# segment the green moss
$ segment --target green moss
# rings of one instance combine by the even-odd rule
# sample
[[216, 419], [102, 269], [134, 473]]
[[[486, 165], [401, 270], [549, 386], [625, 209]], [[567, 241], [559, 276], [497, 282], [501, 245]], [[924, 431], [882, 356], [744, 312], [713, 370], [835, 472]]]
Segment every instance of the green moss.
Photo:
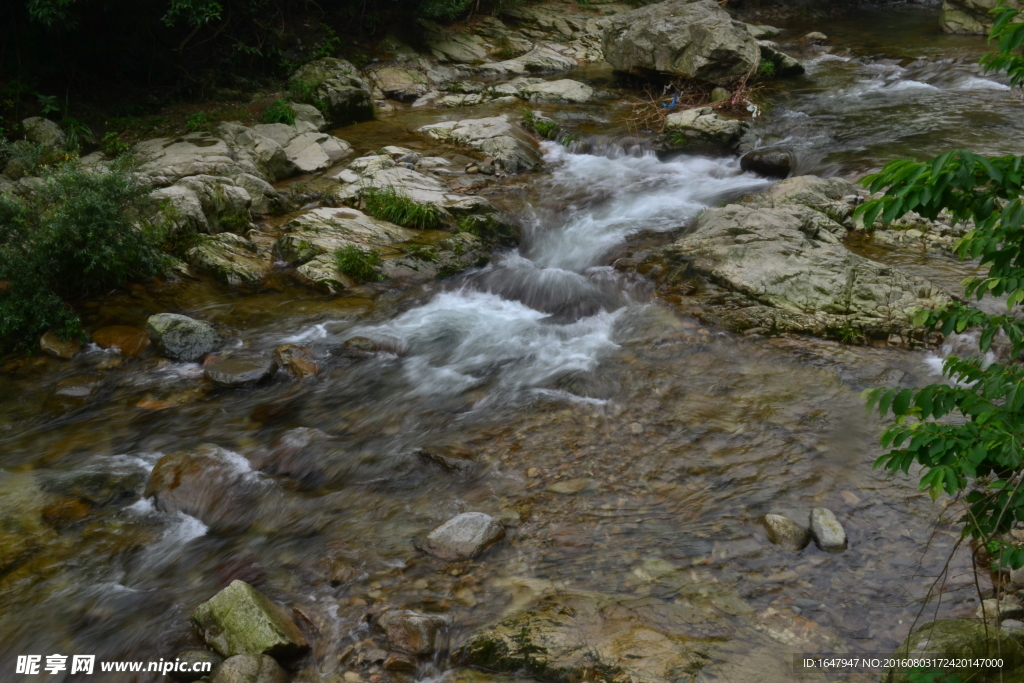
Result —
[[378, 253], [370, 249], [364, 249], [352, 243], [336, 250], [334, 254], [339, 272], [344, 274], [359, 282], [381, 281], [386, 278], [378, 271], [382, 261]]
[[406, 250], [407, 255], [417, 259], [429, 262], [437, 262], [439, 258], [439, 255], [436, 248], [432, 246], [415, 244], [408, 247]]
[[231, 232], [240, 234], [252, 226], [252, 222], [250, 214], [246, 211], [242, 211], [237, 213], [226, 214], [219, 217], [218, 221], [220, 226]]
[[441, 221], [440, 213], [435, 206], [418, 204], [398, 189], [390, 186], [382, 189], [369, 187], [364, 189], [360, 195], [367, 212], [373, 217], [410, 228], [421, 229], [432, 229], [437, 227]]
[[192, 132], [205, 131], [209, 130], [212, 124], [212, 118], [205, 112], [196, 112], [188, 117], [185, 124], [187, 130]]
[[757, 69], [755, 73], [755, 77], [760, 80], [767, 80], [775, 77], [776, 73], [776, 66], [774, 62], [766, 59], [761, 59]]

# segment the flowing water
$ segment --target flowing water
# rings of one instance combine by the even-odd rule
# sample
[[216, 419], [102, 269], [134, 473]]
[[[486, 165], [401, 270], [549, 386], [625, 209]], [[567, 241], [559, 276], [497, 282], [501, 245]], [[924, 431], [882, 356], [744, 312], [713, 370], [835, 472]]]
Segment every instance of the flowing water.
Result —
[[[292, 286], [284, 276], [256, 294], [235, 291], [206, 282], [172, 283], [113, 294], [88, 308], [89, 325], [142, 324], [150, 314], [170, 309], [215, 322], [234, 337], [233, 345], [260, 351], [295, 342], [314, 348], [325, 368], [316, 378], [240, 391], [209, 390], [198, 366], [145, 357], [127, 360], [94, 348], [68, 364], [40, 357], [9, 364], [0, 378], [0, 668], [6, 681], [16, 654], [95, 654], [106, 660], [160, 659], [196, 642], [187, 618], [193, 608], [235, 578], [247, 580], [275, 600], [295, 608], [315, 647], [309, 664], [328, 682], [345, 647], [369, 637], [366, 610], [395, 605], [451, 614], [459, 630], [486, 623], [545, 585], [699, 601], [715, 591], [741, 597], [748, 608], [734, 613], [734, 656], [706, 666], [706, 679], [768, 680], [792, 652], [889, 652], [905, 636], [957, 538], [952, 516], [917, 491], [911, 479], [872, 472], [880, 424], [864, 414], [858, 394], [870, 385], [911, 386], [936, 380], [934, 353], [790, 338], [748, 338], [705, 326], [682, 309], [653, 299], [651, 283], [610, 266], [633, 236], [673, 232], [704, 208], [764, 188], [768, 181], [740, 172], [736, 158], [658, 158], [639, 147], [605, 144], [572, 153], [555, 144], [545, 147], [548, 173], [524, 178], [501, 199], [525, 224], [523, 246], [496, 254], [489, 266], [409, 292], [375, 291], [332, 299]], [[863, 13], [829, 23], [831, 50], [809, 49], [810, 76], [777, 93], [748, 143], [795, 148], [802, 171], [856, 176], [899, 154], [926, 156], [952, 146], [1019, 154], [1024, 140], [1019, 98], [973, 66], [984, 41], [938, 35], [934, 8]], [[140, 493], [160, 456], [205, 445], [216, 466], [201, 504], [209, 516], [159, 513]], [[414, 549], [415, 539], [460, 511], [486, 511], [509, 525], [510, 541], [476, 561], [445, 566]], [[773, 510], [801, 520], [819, 505], [835, 510], [851, 538], [846, 553], [784, 553], [769, 543], [757, 519]], [[383, 144], [424, 144], [404, 131], [432, 114], [406, 112], [392, 119], [339, 131], [364, 151]], [[954, 556], [929, 615], [973, 612], [973, 582], [964, 553]], [[869, 253], [954, 287], [969, 267], [941, 256], [877, 249]], [[626, 132], [622, 104], [582, 106], [608, 140]], [[340, 350], [352, 336], [371, 337], [392, 352], [355, 360]], [[465, 468], [436, 456], [473, 461]]]

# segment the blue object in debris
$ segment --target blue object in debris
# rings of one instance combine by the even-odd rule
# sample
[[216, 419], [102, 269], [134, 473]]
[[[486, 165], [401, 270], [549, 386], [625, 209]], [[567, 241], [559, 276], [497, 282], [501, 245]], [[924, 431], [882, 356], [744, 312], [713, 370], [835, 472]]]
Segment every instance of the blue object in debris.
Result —
[[661, 106], [667, 108], [672, 109], [676, 107], [678, 103], [678, 99], [679, 95], [678, 90], [674, 95], [672, 102], [669, 104], [661, 103]]

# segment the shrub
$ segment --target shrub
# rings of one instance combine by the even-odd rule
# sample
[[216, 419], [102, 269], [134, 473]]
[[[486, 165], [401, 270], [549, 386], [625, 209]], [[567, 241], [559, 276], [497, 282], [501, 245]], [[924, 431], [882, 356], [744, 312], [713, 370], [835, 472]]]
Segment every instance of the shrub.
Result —
[[761, 59], [756, 71], [755, 76], [758, 79], [772, 79], [776, 74], [776, 66], [774, 62], [766, 59]]
[[74, 159], [74, 154], [62, 149], [42, 145], [25, 140], [9, 142], [0, 139], [0, 159], [5, 164], [11, 164], [10, 175], [16, 177], [38, 174], [43, 168]]
[[444, 21], [452, 21], [458, 18], [467, 11], [474, 0], [424, 0], [420, 7], [420, 11], [423, 16], [429, 19]]
[[53, 328], [65, 339], [81, 332], [80, 320], [68, 302], [84, 295], [97, 294], [159, 273], [166, 257], [157, 248], [158, 237], [152, 229], [135, 224], [144, 213], [148, 188], [139, 184], [124, 161], [101, 173], [90, 172], [71, 162], [43, 173], [44, 185], [25, 199], [0, 193], [0, 303], [0, 352], [33, 347], [44, 330]]
[[192, 132], [205, 131], [209, 130], [212, 124], [212, 118], [205, 112], [197, 112], [188, 117], [185, 124], [187, 129]]
[[83, 122], [77, 119], [70, 117], [65, 117], [60, 123], [65, 133], [65, 145], [68, 150], [76, 152], [81, 149], [83, 143], [90, 143], [94, 142], [94, 137], [91, 128]]
[[264, 111], [261, 119], [262, 123], [270, 124], [275, 123], [282, 123], [292, 125], [295, 123], [295, 113], [289, 103], [284, 100], [279, 99], [271, 103]]
[[[919, 311], [914, 322], [946, 334], [976, 331], [981, 353], [989, 352], [996, 334], [1005, 334], [1010, 344], [1010, 362], [987, 363], [983, 357], [947, 357], [942, 369], [949, 382], [917, 389], [883, 388], [866, 390], [867, 406], [895, 419], [882, 434], [881, 442], [889, 451], [878, 459], [874, 466], [907, 473], [913, 465], [921, 468], [920, 487], [936, 498], [944, 492], [966, 503], [963, 535], [987, 549], [997, 566], [1024, 567], [1024, 547], [1007, 543], [1004, 535], [1024, 519], [1024, 452], [1020, 438], [1024, 423], [1024, 368], [1018, 363], [1024, 350], [1024, 324], [1019, 307], [1024, 301], [1024, 157], [1011, 155], [991, 158], [956, 149], [924, 163], [908, 159], [894, 161], [863, 181], [871, 191], [885, 194], [858, 207], [855, 214], [870, 228], [879, 217], [886, 224], [912, 211], [933, 221], [945, 210], [958, 222], [973, 221], [974, 227], [955, 244], [955, 253], [963, 259], [978, 259], [987, 274], [964, 281], [967, 297], [1006, 296], [1007, 313], [1001, 315], [989, 314], [965, 302], [953, 303], [938, 311]], [[985, 71], [1005, 71], [1015, 86], [1024, 85], [1024, 59], [1018, 51], [1024, 43], [1024, 24], [1013, 23], [1019, 12], [1000, 6], [989, 38], [998, 42], [998, 50], [982, 58]]]
[[378, 253], [370, 249], [364, 249], [354, 244], [350, 244], [335, 250], [335, 259], [339, 271], [344, 274], [359, 282], [379, 281], [385, 279], [378, 269], [382, 262]]
[[428, 205], [421, 205], [416, 203], [406, 195], [390, 186], [383, 189], [368, 187], [362, 191], [361, 197], [368, 213], [373, 217], [410, 228], [423, 229], [431, 229], [437, 227], [440, 223], [440, 214], [436, 207]]

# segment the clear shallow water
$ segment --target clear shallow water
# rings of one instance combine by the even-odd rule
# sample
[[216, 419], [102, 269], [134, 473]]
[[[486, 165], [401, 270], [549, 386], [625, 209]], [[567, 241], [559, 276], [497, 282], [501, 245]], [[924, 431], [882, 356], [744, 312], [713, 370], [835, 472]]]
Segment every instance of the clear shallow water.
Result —
[[[266, 351], [286, 342], [309, 344], [325, 366], [317, 378], [237, 392], [212, 391], [202, 383], [200, 366], [142, 358], [108, 368], [112, 355], [94, 349], [71, 363], [36, 358], [0, 377], [0, 567], [0, 671], [11, 671], [16, 654], [87, 653], [110, 659], [158, 659], [194, 642], [187, 618], [194, 606], [237, 577], [301, 611], [323, 680], [338, 671], [337, 653], [367, 636], [366, 610], [388, 604], [451, 613], [460, 630], [487, 622], [538, 587], [550, 585], [699, 602], [709, 587], [742, 597], [750, 611], [730, 617], [733, 655], [709, 665], [707, 676], [765, 680], [792, 651], [888, 652], [904, 637], [956, 534], [935, 521], [940, 509], [908, 481], [871, 472], [880, 425], [863, 413], [858, 393], [868, 386], [934, 382], [929, 353], [791, 339], [748, 339], [706, 327], [684, 312], [651, 299], [649, 284], [609, 267], [616, 251], [631, 234], [679, 229], [701, 209], [767, 185], [739, 171], [736, 160], [683, 157], [664, 162], [636, 150], [584, 156], [549, 147], [550, 174], [528, 178], [518, 201], [527, 231], [522, 248], [500, 254], [484, 269], [408, 293], [332, 299], [278, 281], [256, 295], [193, 282], [118, 293], [90, 310], [91, 324], [142, 324], [149, 314], [172, 309], [217, 322], [247, 348]], [[783, 98], [763, 130], [806, 112], [808, 123], [781, 129], [793, 139], [822, 141], [815, 168], [851, 174], [914, 142], [913, 129], [948, 131], [914, 149], [928, 155], [962, 126], [957, 113], [979, 105], [978, 95], [939, 84], [960, 75], [899, 70], [884, 59], [966, 60], [962, 39], [931, 38], [888, 57], [864, 22], [826, 28], [836, 43], [872, 49], [847, 61], [824, 60]], [[138, 496], [159, 456], [213, 443], [219, 478], [210, 480], [218, 514], [208, 518], [159, 512]], [[452, 515], [467, 510], [487, 511], [510, 524], [510, 543], [454, 572], [414, 550], [413, 541]], [[796, 556], [771, 547], [757, 519], [770, 510], [802, 519], [817, 505], [834, 509], [850, 534], [851, 549], [837, 556], [810, 549]], [[970, 612], [973, 588], [964, 556], [952, 562], [940, 615]], [[926, 256], [880, 251], [875, 258], [905, 261], [916, 273], [955, 283], [963, 267]], [[350, 130], [356, 145], [404, 144], [402, 118]], [[359, 361], [337, 353], [346, 338], [372, 336], [394, 352]], [[473, 459], [478, 467], [460, 476], [419, 457], [418, 448]], [[56, 515], [52, 506], [83, 496], [98, 501], [83, 517]], [[941, 98], [933, 109], [892, 103], [907, 93]], [[674, 584], [652, 579], [650, 568], [668, 563], [679, 574]], [[1005, 92], [986, 88], [984, 92], [999, 118]], [[579, 493], [559, 495], [547, 487], [568, 480]], [[327, 435], [305, 447], [303, 427]]]

